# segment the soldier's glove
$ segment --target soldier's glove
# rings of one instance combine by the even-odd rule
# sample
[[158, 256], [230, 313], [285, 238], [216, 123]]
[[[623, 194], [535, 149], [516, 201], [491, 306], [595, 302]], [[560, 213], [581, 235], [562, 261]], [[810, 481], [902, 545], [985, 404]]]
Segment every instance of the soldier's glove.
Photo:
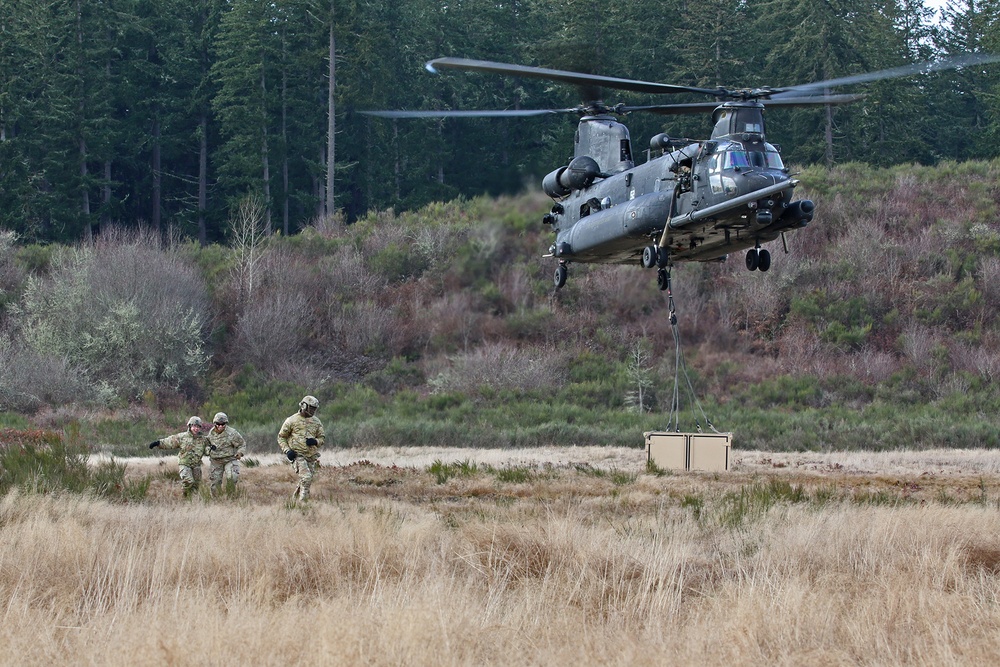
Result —
[[318, 440], [314, 438], [306, 438], [305, 442], [307, 446], [314, 447], [318, 445]]
[[297, 454], [294, 450], [290, 449], [285, 452], [286, 456], [289, 461], [293, 461], [297, 458]]
[[148, 447], [149, 449], [153, 449], [159, 447], [160, 443], [160, 441], [158, 440], [153, 442], [149, 443]]

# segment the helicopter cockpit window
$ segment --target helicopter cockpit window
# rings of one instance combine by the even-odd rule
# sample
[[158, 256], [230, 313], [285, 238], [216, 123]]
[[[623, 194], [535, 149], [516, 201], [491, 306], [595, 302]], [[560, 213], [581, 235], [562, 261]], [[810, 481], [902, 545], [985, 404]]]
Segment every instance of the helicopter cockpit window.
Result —
[[775, 150], [756, 151], [728, 150], [725, 154], [725, 158], [724, 169], [733, 169], [737, 170], [751, 168], [783, 169], [784, 166], [779, 154]]
[[763, 127], [761, 123], [745, 123], [744, 126], [743, 132], [748, 133], [754, 133], [763, 134]]
[[725, 160], [724, 169], [742, 169], [750, 166], [750, 159], [748, 153], [745, 151], [727, 151], [725, 154]]
[[773, 169], [785, 169], [779, 153], [775, 151], [766, 151], [764, 154], [766, 161], [766, 167]]

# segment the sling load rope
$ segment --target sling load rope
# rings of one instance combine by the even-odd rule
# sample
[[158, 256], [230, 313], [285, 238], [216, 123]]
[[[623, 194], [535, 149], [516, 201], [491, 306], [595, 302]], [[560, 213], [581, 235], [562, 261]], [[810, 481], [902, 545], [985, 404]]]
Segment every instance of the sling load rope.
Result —
[[[680, 376], [682, 371], [688, 392], [694, 403], [708, 427], [715, 433], [719, 433], [707, 416], [701, 405], [693, 388], [682, 353], [680, 335], [670, 280], [670, 274], [668, 270], [666, 279], [669, 317], [675, 345], [675, 370], [670, 414], [668, 419], [666, 431], [670, 432], [672, 423], [674, 432], [680, 432]], [[696, 417], [697, 432], [702, 433], [701, 424]]]

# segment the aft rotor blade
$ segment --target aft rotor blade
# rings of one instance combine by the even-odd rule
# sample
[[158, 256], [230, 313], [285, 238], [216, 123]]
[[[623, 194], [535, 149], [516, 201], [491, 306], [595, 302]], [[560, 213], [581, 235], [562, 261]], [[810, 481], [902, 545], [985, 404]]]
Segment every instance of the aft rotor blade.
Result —
[[619, 108], [622, 112], [629, 113], [637, 111], [655, 113], [661, 115], [675, 115], [701, 113], [709, 112], [713, 111], [720, 106], [720, 102], [704, 102], [700, 103], [671, 104], [661, 105], [649, 105], [637, 106], [627, 105]]
[[835, 87], [909, 76], [996, 62], [1000, 60], [1000, 56], [989, 54], [968, 54], [940, 60], [908, 65], [872, 72], [777, 89], [778, 92], [771, 97], [772, 101], [788, 96], [806, 97], [812, 93]]
[[844, 94], [842, 95], [812, 96], [798, 97], [780, 97], [777, 99], [766, 99], [760, 101], [767, 107], [781, 106], [792, 107], [845, 104], [857, 101], [866, 97], [862, 94]]
[[460, 58], [445, 57], [429, 61], [425, 66], [431, 73], [436, 73], [441, 69], [455, 69], [495, 73], [519, 77], [524, 77], [558, 81], [581, 86], [596, 86], [647, 93], [695, 93], [716, 96], [725, 96], [726, 92], [722, 90], [691, 87], [587, 74], [544, 68]]
[[397, 111], [388, 110], [380, 111], [360, 111], [365, 115], [386, 118], [464, 118], [487, 117], [528, 117], [567, 113], [579, 113], [579, 109], [575, 108], [563, 109], [515, 110], [431, 110]]
[[[713, 111], [720, 106], [720, 102], [704, 102], [700, 103], [670, 104], [666, 105], [625, 106], [619, 107], [620, 111], [628, 113], [633, 112], [647, 112], [662, 115], [673, 115], [703, 113]], [[813, 96], [786, 98], [772, 100], [764, 99], [759, 101], [766, 107], [777, 106], [793, 107], [798, 106], [834, 105], [850, 103], [862, 99], [865, 95], [857, 94], [845, 94], [843, 95]]]

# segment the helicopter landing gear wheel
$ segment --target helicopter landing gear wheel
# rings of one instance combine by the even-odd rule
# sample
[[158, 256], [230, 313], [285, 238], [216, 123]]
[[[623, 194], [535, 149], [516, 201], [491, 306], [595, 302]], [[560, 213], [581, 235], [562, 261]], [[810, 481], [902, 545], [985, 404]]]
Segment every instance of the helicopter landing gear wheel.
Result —
[[657, 271], [657, 284], [658, 288], [662, 291], [668, 290], [670, 286], [670, 274], [666, 269], [662, 268]]
[[562, 288], [565, 284], [568, 276], [568, 270], [566, 264], [559, 264], [555, 270], [553, 277], [553, 283], [556, 289]]
[[753, 271], [758, 269], [760, 259], [758, 249], [754, 248], [747, 251], [745, 259], [747, 270]]
[[769, 251], [766, 249], [760, 249], [758, 252], [758, 262], [757, 269], [762, 272], [768, 271], [771, 265], [771, 257]]
[[650, 245], [644, 248], [641, 262], [644, 268], [652, 268], [658, 264], [658, 256], [659, 254], [655, 246]]

